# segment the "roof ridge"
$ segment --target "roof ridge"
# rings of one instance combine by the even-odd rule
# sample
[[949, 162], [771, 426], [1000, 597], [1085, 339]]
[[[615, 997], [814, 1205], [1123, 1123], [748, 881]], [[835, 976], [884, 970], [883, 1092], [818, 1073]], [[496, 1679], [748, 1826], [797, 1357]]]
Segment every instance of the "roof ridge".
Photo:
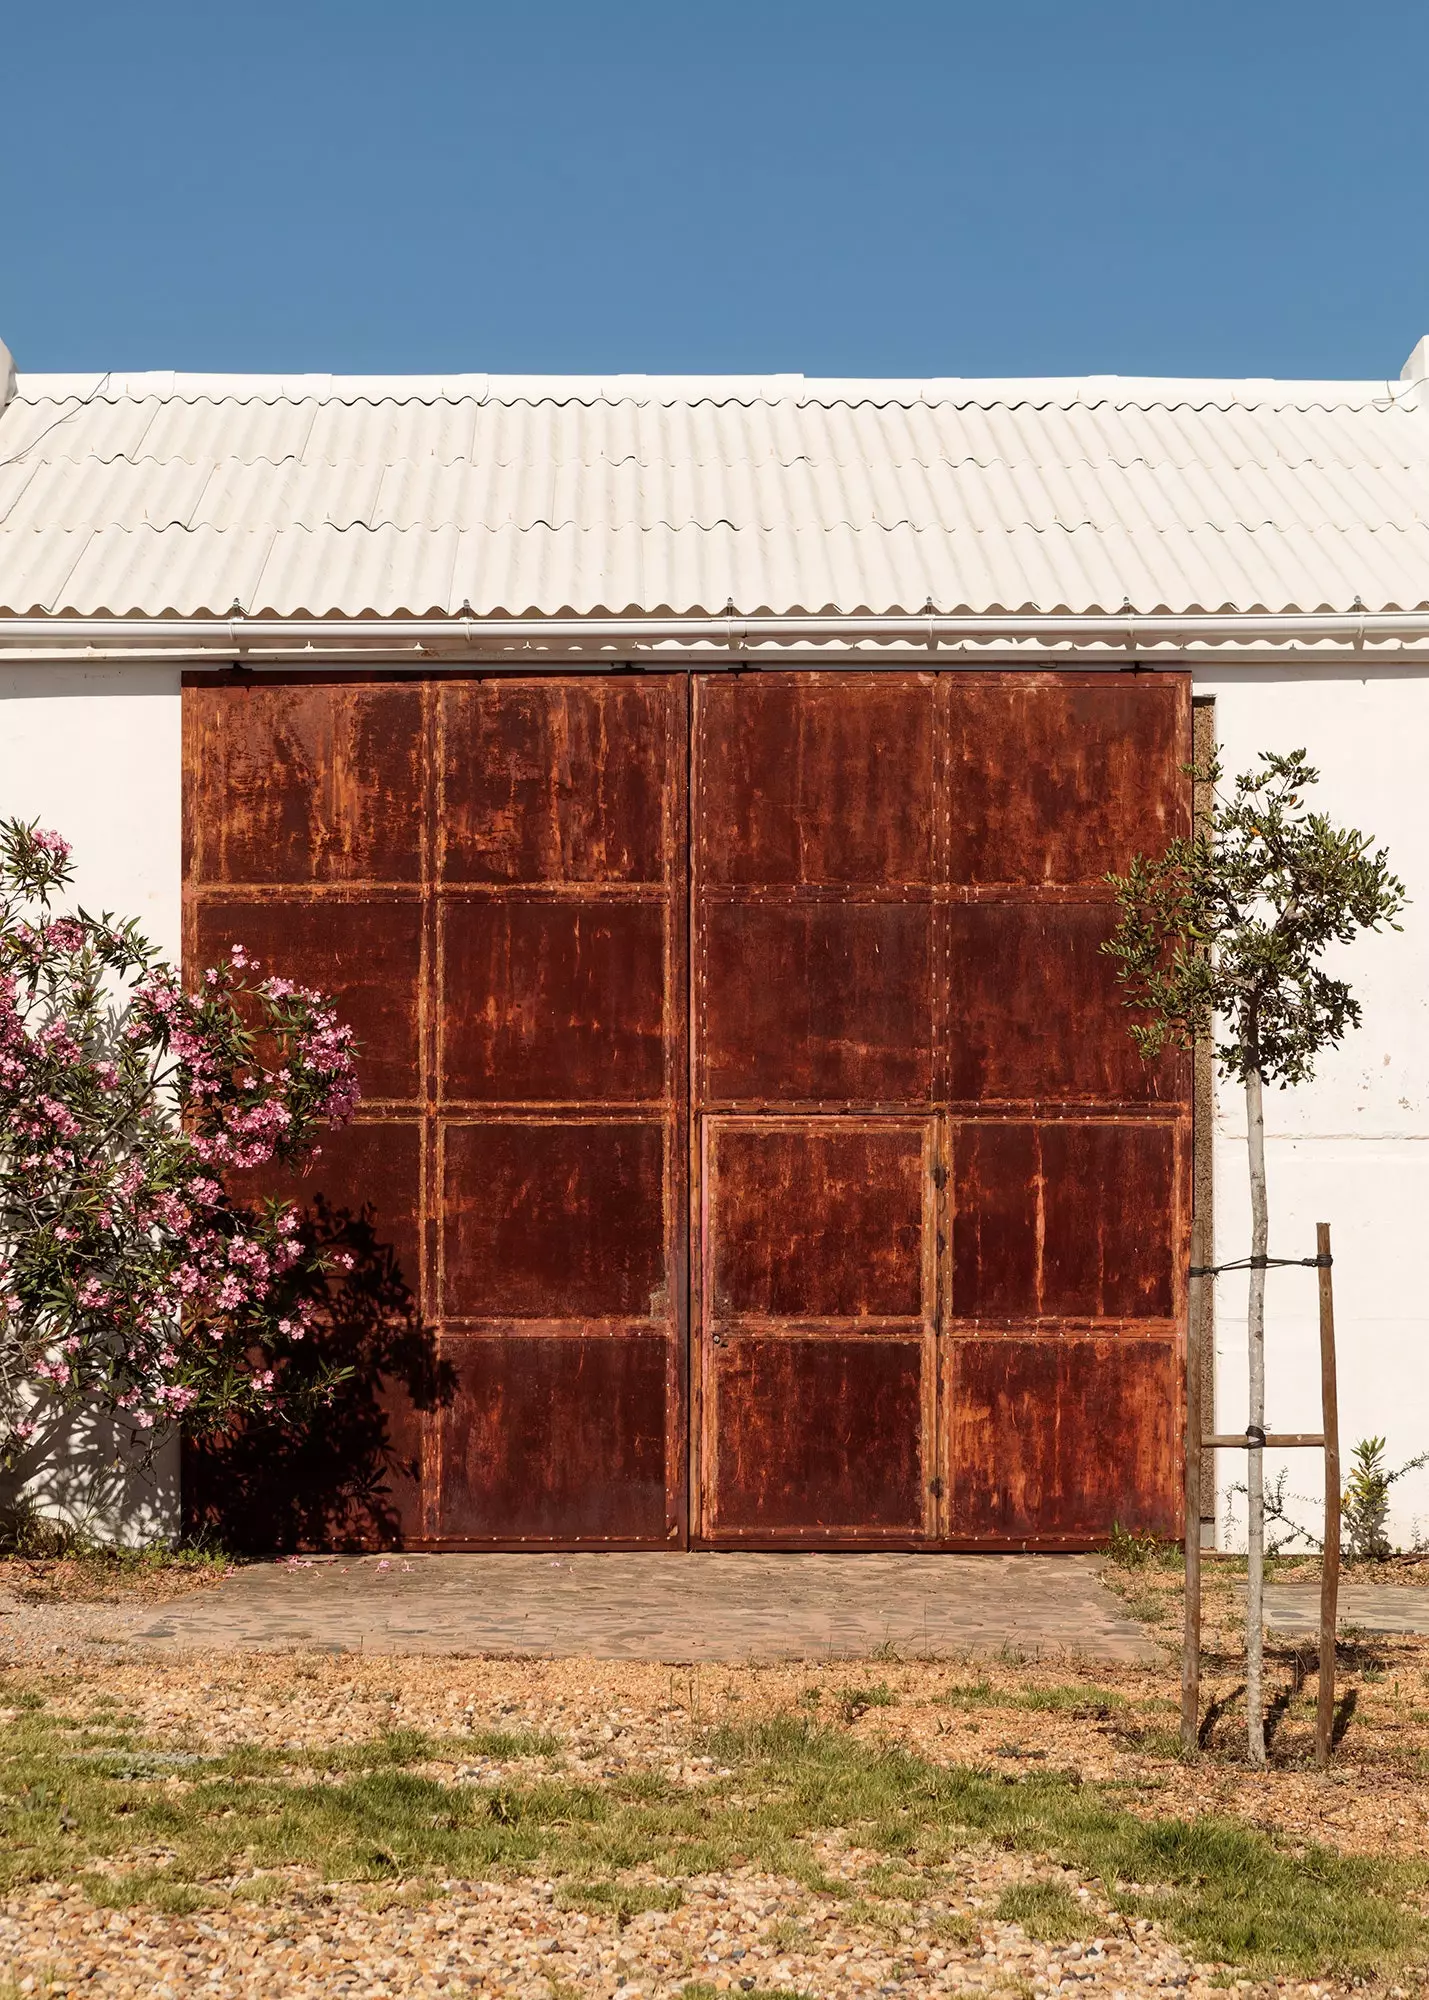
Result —
[[1291, 408], [1302, 411], [1382, 404], [1384, 409], [1420, 406], [1419, 386], [1395, 380], [1084, 375], [1060, 377], [808, 377], [801, 375], [350, 375], [232, 374], [158, 371], [102, 376], [19, 372], [13, 400], [18, 404], [156, 401], [182, 403], [334, 403], [343, 406], [496, 404], [503, 407], [651, 405], [669, 408], [794, 403], [799, 407], [1010, 408]]

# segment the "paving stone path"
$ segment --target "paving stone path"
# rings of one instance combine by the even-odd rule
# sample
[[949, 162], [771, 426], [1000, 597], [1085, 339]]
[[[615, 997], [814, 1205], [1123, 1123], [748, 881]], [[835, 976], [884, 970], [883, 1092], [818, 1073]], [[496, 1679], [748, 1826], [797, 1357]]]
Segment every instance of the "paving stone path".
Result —
[[407, 1555], [301, 1559], [244, 1566], [215, 1588], [106, 1621], [108, 1635], [163, 1649], [323, 1648], [378, 1653], [568, 1656], [679, 1662], [870, 1657], [886, 1647], [910, 1657], [1013, 1649], [1028, 1655], [1074, 1654], [1113, 1662], [1157, 1658], [1157, 1646], [1100, 1579], [1095, 1557], [661, 1552], [648, 1554]]
[[[1337, 1628], [1341, 1634], [1356, 1630], [1372, 1634], [1396, 1635], [1429, 1634], [1429, 1590], [1393, 1585], [1357, 1585], [1342, 1585], [1339, 1592]], [[1269, 1584], [1265, 1590], [1267, 1628], [1291, 1637], [1319, 1636], [1319, 1584]]]

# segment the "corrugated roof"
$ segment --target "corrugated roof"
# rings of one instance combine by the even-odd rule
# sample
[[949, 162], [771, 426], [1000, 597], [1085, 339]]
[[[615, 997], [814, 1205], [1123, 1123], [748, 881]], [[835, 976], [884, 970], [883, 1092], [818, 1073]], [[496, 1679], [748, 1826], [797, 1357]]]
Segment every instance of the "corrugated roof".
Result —
[[170, 374], [21, 376], [0, 421], [0, 610], [17, 615], [383, 614], [804, 613], [1168, 612], [1409, 610], [1429, 607], [1429, 401], [1423, 384], [1093, 379], [1033, 381], [818, 381], [799, 378], [246, 377]]

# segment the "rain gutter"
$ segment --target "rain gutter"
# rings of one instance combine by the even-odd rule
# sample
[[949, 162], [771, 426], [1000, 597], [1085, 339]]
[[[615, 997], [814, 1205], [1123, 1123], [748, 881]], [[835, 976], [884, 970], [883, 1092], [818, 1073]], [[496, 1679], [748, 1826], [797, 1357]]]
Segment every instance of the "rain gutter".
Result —
[[1321, 658], [1429, 659], [1429, 608], [1411, 611], [1328, 613], [1071, 614], [809, 614], [737, 616], [567, 616], [171, 617], [0, 616], [0, 655], [38, 659], [110, 659], [136, 656], [204, 662], [246, 660], [316, 665], [376, 655], [451, 662], [560, 655], [675, 658], [686, 648], [701, 657], [737, 659], [787, 649], [895, 648], [919, 655], [977, 653], [990, 646], [1052, 649], [1059, 653], [1198, 653], [1223, 648], [1242, 659], [1248, 651], [1314, 647]]

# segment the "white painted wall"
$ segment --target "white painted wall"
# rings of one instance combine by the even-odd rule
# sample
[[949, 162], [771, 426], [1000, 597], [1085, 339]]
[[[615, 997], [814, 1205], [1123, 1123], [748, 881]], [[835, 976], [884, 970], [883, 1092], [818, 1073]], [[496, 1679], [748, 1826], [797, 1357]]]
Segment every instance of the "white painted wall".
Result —
[[152, 941], [176, 960], [181, 946], [181, 705], [179, 669], [153, 665], [80, 666], [0, 664], [0, 816], [40, 817], [44, 825], [62, 833], [73, 846], [77, 900], [137, 919]]
[[[116, 667], [0, 665], [0, 816], [36, 817], [69, 840], [74, 851], [76, 901], [138, 920], [149, 939], [176, 961], [181, 949], [181, 753], [180, 674], [176, 668], [127, 663]], [[176, 1447], [165, 1448], [147, 1473], [117, 1464], [113, 1435], [90, 1428], [76, 1438], [68, 1463], [29, 1489], [40, 1507], [101, 1534], [139, 1538], [176, 1532], [178, 1522], [178, 1457]]]
[[[1304, 747], [1323, 775], [1315, 804], [1384, 844], [1412, 899], [1401, 932], [1363, 939], [1343, 954], [1344, 971], [1364, 1009], [1364, 1026], [1319, 1063], [1314, 1081], [1296, 1090], [1266, 1093], [1271, 1255], [1314, 1255], [1316, 1221], [1332, 1224], [1342, 1455], [1362, 1436], [1384, 1435], [1392, 1467], [1429, 1448], [1429, 985], [1429, 819], [1423, 758], [1429, 742], [1429, 673], [1422, 669], [1344, 671], [1322, 668], [1226, 669], [1194, 673], [1195, 692], [1216, 697], [1217, 732], [1228, 772], [1249, 768], [1260, 750]], [[1316, 1273], [1272, 1270], [1268, 1276], [1267, 1428], [1313, 1431], [1320, 1429]], [[1217, 1260], [1247, 1255], [1250, 1230], [1242, 1098], [1237, 1087], [1218, 1083], [1215, 1153], [1215, 1235]], [[1216, 1429], [1242, 1430], [1247, 1418], [1245, 1275], [1233, 1273], [1217, 1281]], [[1429, 1532], [1428, 1468], [1395, 1485], [1392, 1531], [1402, 1543]], [[1268, 1480], [1288, 1463], [1290, 1490], [1309, 1497], [1301, 1514], [1316, 1525], [1324, 1487], [1319, 1453], [1266, 1454]], [[1244, 1502], [1227, 1507], [1227, 1488], [1244, 1478], [1244, 1454], [1220, 1453], [1217, 1486], [1222, 1541], [1243, 1546]]]

